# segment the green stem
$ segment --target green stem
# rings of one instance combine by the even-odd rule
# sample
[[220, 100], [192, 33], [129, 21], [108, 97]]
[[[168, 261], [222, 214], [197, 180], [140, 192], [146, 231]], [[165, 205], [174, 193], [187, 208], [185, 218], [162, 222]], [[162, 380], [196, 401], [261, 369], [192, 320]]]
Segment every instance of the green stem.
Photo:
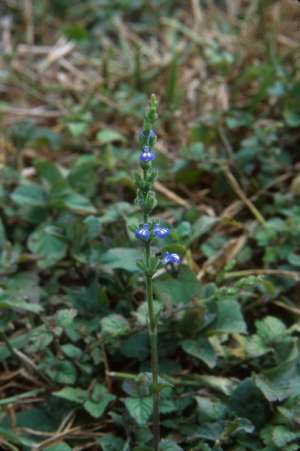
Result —
[[[154, 451], [159, 451], [160, 433], [160, 395], [158, 389], [159, 366], [158, 359], [157, 332], [157, 324], [154, 307], [153, 300], [153, 293], [152, 276], [146, 273], [146, 294], [148, 307], [149, 321], [149, 333], [151, 353], [151, 367], [152, 371], [153, 393], [153, 423]], [[149, 267], [150, 251], [150, 244], [148, 241], [145, 246], [146, 259], [147, 267]]]

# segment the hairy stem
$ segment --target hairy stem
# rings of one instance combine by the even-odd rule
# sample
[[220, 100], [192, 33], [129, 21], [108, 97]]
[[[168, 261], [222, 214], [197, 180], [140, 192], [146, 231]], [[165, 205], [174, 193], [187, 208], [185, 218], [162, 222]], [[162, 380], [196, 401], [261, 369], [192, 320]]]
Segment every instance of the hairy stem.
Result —
[[[159, 451], [160, 433], [160, 397], [158, 389], [159, 366], [158, 361], [157, 331], [157, 323], [155, 315], [153, 300], [153, 293], [152, 276], [146, 273], [146, 292], [148, 308], [149, 320], [149, 333], [151, 353], [151, 366], [152, 372], [153, 394], [153, 427], [154, 447], [154, 451]], [[146, 254], [146, 260], [147, 266], [149, 266], [150, 252], [150, 244], [148, 241], [145, 248]]]

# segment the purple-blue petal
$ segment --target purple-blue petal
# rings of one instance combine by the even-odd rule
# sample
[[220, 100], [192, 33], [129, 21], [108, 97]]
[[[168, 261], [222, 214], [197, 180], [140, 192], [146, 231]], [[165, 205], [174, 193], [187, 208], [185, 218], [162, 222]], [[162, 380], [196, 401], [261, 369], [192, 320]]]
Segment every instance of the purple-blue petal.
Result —
[[167, 237], [170, 233], [170, 229], [166, 227], [162, 226], [158, 225], [160, 224], [155, 224], [153, 229], [154, 235], [158, 238], [163, 238]]
[[150, 237], [150, 233], [149, 226], [148, 224], [144, 224], [143, 226], [138, 227], [135, 231], [135, 236], [136, 238], [141, 240], [148, 241]]
[[143, 151], [140, 155], [140, 160], [146, 162], [153, 161], [155, 158], [155, 153], [147, 146], [145, 146]]
[[179, 255], [175, 253], [165, 252], [162, 260], [165, 265], [171, 264], [178, 265], [181, 263], [181, 259]]

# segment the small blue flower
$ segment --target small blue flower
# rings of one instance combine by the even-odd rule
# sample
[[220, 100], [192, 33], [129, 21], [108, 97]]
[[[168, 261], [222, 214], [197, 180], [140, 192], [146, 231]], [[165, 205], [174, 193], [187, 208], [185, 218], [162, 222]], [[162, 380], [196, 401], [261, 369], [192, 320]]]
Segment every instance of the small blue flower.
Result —
[[141, 240], [148, 241], [150, 237], [151, 233], [150, 232], [148, 223], [138, 227], [135, 231], [135, 236], [136, 238]]
[[145, 146], [142, 152], [139, 157], [141, 161], [145, 162], [149, 162], [154, 160], [155, 158], [155, 154], [149, 146]]
[[154, 235], [158, 238], [163, 238], [167, 237], [170, 233], [170, 229], [166, 227], [160, 225], [156, 223], [155, 225], [154, 223], [153, 229]]
[[163, 256], [162, 260], [165, 265], [171, 264], [175, 265], [179, 265], [181, 263], [181, 259], [178, 254], [174, 253], [166, 252], [163, 255]]

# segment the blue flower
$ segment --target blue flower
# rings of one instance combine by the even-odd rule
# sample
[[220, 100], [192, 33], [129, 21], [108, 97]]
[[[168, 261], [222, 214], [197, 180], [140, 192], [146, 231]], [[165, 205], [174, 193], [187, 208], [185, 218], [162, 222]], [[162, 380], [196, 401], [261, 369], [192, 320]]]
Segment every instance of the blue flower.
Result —
[[162, 260], [165, 265], [171, 264], [172, 265], [178, 265], [181, 263], [181, 259], [178, 254], [174, 253], [166, 252], [163, 255], [163, 256]]
[[146, 224], [139, 226], [135, 231], [135, 236], [136, 238], [141, 240], [148, 241], [150, 237], [151, 233], [150, 234], [149, 225], [147, 224]]
[[170, 229], [166, 227], [160, 225], [156, 223], [155, 225], [154, 223], [153, 229], [154, 235], [158, 238], [163, 238], [167, 237], [170, 233]]
[[145, 146], [142, 152], [139, 157], [141, 161], [145, 162], [149, 162], [154, 160], [155, 158], [155, 154], [149, 146]]

